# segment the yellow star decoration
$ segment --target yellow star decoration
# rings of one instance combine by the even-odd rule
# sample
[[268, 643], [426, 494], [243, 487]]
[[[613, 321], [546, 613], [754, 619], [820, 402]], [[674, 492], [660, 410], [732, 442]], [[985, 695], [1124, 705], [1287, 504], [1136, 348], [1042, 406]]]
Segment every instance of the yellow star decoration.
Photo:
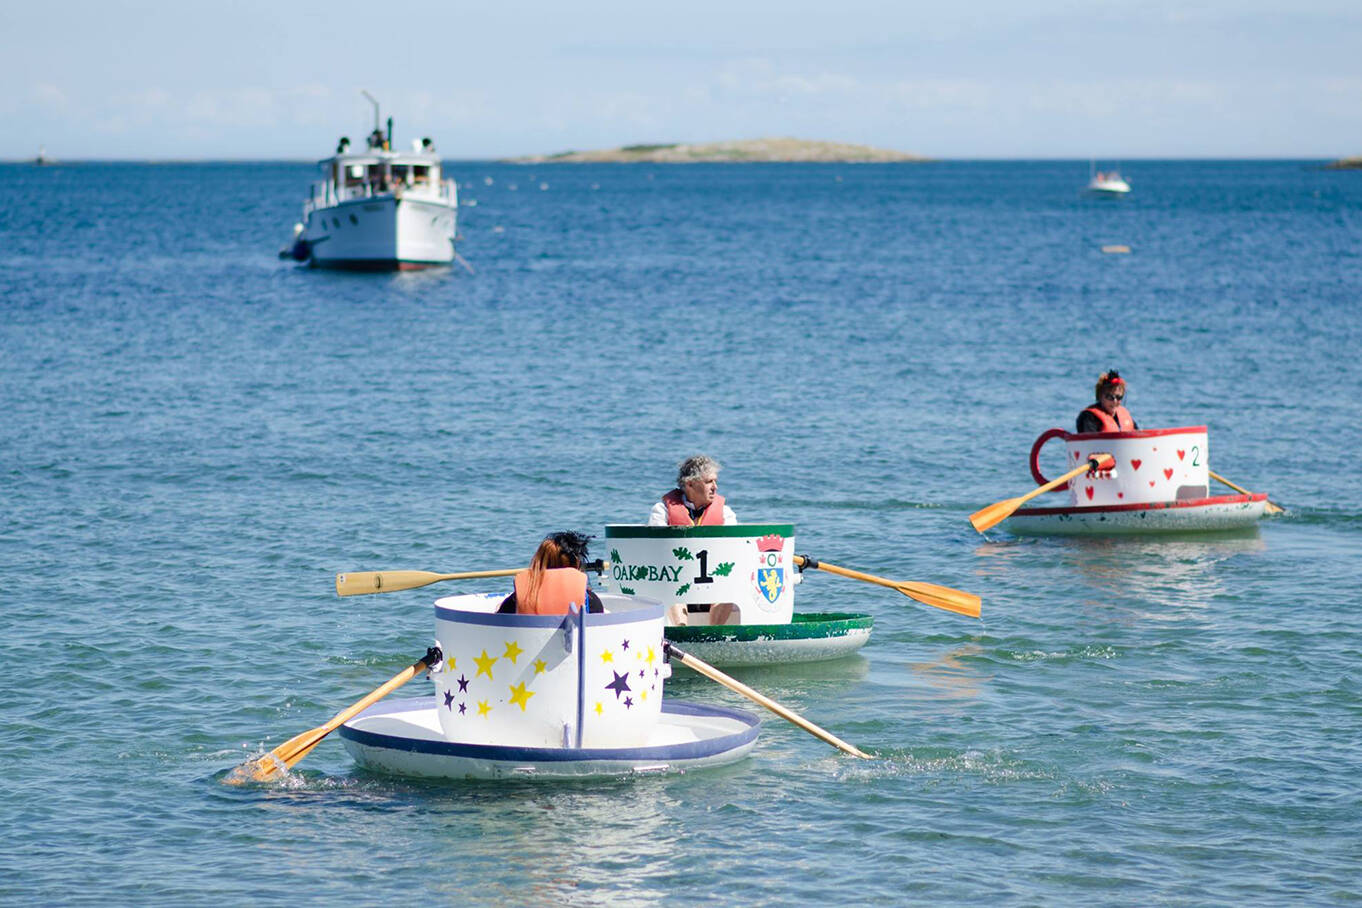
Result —
[[486, 717], [491, 712], [491, 706], [485, 701], [478, 701], [478, 709], [479, 715]]
[[542, 673], [546, 670], [546, 664], [544, 660], [535, 660], [534, 665], [535, 675]]
[[601, 657], [603, 663], [613, 663], [613, 657], [610, 651], [608, 650], [602, 652]]
[[599, 715], [603, 714], [603, 706], [601, 702], [597, 702], [594, 708], [596, 713]]
[[648, 690], [644, 689], [640, 691], [640, 696], [643, 701], [646, 701], [647, 697]]
[[646, 662], [650, 665], [655, 661], [656, 657], [654, 649], [652, 646], [648, 646], [647, 653]]
[[457, 670], [455, 657], [451, 656], [444, 660], [444, 670], [451, 672]]
[[491, 668], [493, 664], [497, 661], [497, 657], [489, 657], [483, 648], [481, 656], [474, 659], [478, 667], [475, 677], [484, 673], [488, 676], [489, 680], [493, 679]]
[[513, 640], [505, 644], [505, 652], [503, 657], [515, 664], [518, 656], [524, 650]]
[[511, 696], [510, 703], [521, 706], [522, 712], [525, 712], [529, 698], [535, 695], [535, 692], [527, 690], [523, 681], [520, 685], [510, 687]]

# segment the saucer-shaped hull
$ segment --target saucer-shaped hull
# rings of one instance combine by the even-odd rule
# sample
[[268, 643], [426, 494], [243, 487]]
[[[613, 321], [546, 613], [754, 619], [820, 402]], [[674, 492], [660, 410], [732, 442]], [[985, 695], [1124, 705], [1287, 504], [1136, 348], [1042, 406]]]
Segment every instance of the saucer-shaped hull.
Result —
[[868, 641], [873, 624], [873, 616], [857, 614], [827, 613], [796, 613], [789, 624], [765, 624], [667, 627], [664, 632], [666, 639], [700, 660], [719, 667], [731, 667], [824, 661], [851, 655]]
[[434, 696], [386, 701], [373, 706], [343, 725], [337, 734], [360, 767], [390, 774], [437, 779], [573, 779], [676, 772], [729, 764], [746, 756], [755, 744], [761, 720], [745, 711], [668, 700], [662, 704], [661, 717], [645, 745], [616, 748], [574, 748], [509, 746], [453, 743], [444, 738]]
[[1221, 532], [1252, 527], [1263, 516], [1268, 495], [1260, 493], [1249, 495], [1231, 495], [1167, 502], [1083, 507], [1021, 508], [1004, 522], [1005, 528], [1016, 535], [1111, 535], [1182, 532]]

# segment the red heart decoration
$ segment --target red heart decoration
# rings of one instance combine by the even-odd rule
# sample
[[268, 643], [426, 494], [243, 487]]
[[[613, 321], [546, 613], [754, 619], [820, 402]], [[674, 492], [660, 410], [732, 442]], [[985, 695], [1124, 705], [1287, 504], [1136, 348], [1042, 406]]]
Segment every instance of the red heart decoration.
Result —
[[1134, 470], [1138, 470], [1142, 463], [1142, 459], [1132, 459], [1130, 462]]
[[1118, 499], [1123, 499], [1123, 497], [1124, 497], [1122, 492], [1118, 492], [1117, 495]]
[[1157, 452], [1157, 447], [1153, 447], [1151, 450], [1154, 452]]
[[1167, 468], [1163, 471], [1166, 479], [1171, 479], [1174, 471], [1172, 468]]
[[1151, 480], [1150, 482], [1149, 480], [1149, 486], [1152, 488], [1155, 484], [1155, 482]]
[[1185, 449], [1178, 449], [1176, 452], [1179, 460], [1183, 460], [1185, 453]]
[[1090, 501], [1093, 497], [1094, 493], [1094, 488], [1091, 486], [1086, 486], [1085, 489], [1087, 497]]

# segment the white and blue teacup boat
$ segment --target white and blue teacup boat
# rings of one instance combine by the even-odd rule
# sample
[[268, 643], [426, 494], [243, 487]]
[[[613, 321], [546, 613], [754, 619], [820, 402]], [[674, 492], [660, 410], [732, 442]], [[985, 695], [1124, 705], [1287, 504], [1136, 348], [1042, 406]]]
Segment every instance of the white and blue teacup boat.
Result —
[[443, 659], [431, 668], [436, 695], [379, 702], [343, 724], [338, 731], [346, 748], [361, 767], [382, 772], [426, 778], [574, 778], [674, 772], [728, 764], [746, 756], [754, 746], [761, 720], [745, 711], [664, 699], [664, 682], [671, 672], [663, 650], [664, 606], [648, 601], [615, 594], [602, 594], [603, 613], [588, 613], [574, 608], [566, 615], [497, 614], [500, 593], [447, 596], [435, 602], [436, 638]]

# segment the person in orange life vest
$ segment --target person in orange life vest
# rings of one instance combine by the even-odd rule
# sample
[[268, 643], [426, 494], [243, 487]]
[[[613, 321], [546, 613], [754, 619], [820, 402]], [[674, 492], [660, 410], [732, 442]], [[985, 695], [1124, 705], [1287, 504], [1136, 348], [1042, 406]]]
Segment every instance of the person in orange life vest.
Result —
[[1076, 432], [1081, 433], [1132, 431], [1139, 428], [1129, 412], [1123, 405], [1128, 385], [1114, 369], [1100, 375], [1095, 390], [1096, 401], [1079, 413], [1076, 422]]
[[542, 541], [531, 560], [529, 568], [516, 574], [514, 580], [514, 591], [502, 601], [497, 613], [540, 614], [567, 614], [569, 604], [581, 605], [585, 599], [590, 613], [603, 613], [603, 605], [598, 596], [588, 588], [586, 575], [583, 568], [587, 561], [589, 537], [573, 532], [558, 532], [550, 535]]
[[[693, 455], [679, 463], [675, 488], [666, 493], [652, 508], [648, 521], [649, 526], [713, 526], [738, 524], [736, 516], [717, 492], [717, 478], [721, 464], [706, 455]], [[667, 612], [668, 624], [687, 626], [689, 613], [708, 613], [710, 625], [728, 624], [739, 611], [734, 603], [699, 604], [673, 604]]]
[[696, 455], [683, 460], [678, 466], [676, 487], [666, 493], [652, 508], [648, 521], [649, 526], [665, 526], [734, 525], [738, 522], [734, 512], [727, 506], [723, 497], [717, 493], [717, 478], [720, 468], [718, 462], [705, 455]]

